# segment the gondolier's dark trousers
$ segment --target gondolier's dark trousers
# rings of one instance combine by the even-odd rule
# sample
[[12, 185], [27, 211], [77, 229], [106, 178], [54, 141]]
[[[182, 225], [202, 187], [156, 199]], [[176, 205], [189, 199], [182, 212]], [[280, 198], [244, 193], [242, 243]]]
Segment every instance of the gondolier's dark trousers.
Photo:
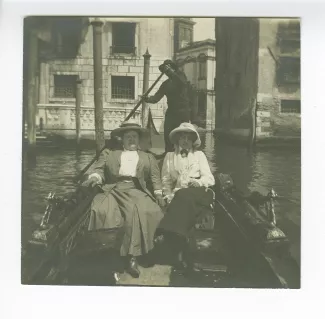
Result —
[[190, 109], [178, 110], [174, 111], [174, 110], [167, 109], [165, 116], [164, 127], [164, 134], [165, 148], [165, 152], [171, 152], [174, 150], [174, 146], [172, 144], [169, 139], [169, 135], [171, 131], [177, 127], [182, 123], [191, 121], [190, 120]]
[[167, 208], [167, 211], [160, 223], [157, 230], [157, 235], [163, 234], [164, 232], [173, 233], [182, 237], [187, 238], [190, 232], [194, 227], [199, 216], [212, 209], [210, 206], [213, 202], [213, 194], [209, 190], [208, 193], [204, 187], [199, 187], [197, 188], [187, 188], [178, 190]]

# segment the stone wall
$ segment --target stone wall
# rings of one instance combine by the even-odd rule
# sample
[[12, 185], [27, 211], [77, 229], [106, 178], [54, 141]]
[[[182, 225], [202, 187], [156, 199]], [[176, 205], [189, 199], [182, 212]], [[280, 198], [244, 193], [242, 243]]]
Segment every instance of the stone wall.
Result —
[[300, 81], [289, 83], [279, 83], [278, 79], [279, 65], [281, 57], [292, 57], [300, 60], [300, 34], [296, 32], [290, 39], [288, 43], [293, 45], [292, 49], [288, 45], [283, 51], [282, 43], [278, 40], [282, 38], [280, 33], [281, 29], [285, 31], [290, 29], [290, 23], [295, 22], [296, 24], [299, 20], [285, 19], [260, 19], [260, 29], [259, 68], [258, 83], [257, 106], [256, 133], [257, 140], [267, 137], [300, 138], [301, 132], [301, 120], [300, 111], [296, 113], [287, 113], [281, 112], [281, 100], [287, 100], [300, 101]]
[[[144, 62], [143, 55], [147, 48], [152, 56], [150, 60], [149, 83], [149, 88], [160, 74], [158, 67], [165, 59], [172, 57], [173, 47], [173, 38], [170, 30], [173, 30], [173, 19], [165, 18], [157, 18], [153, 19], [147, 18], [104, 18], [103, 35], [102, 41], [103, 51], [102, 55], [103, 75], [103, 105], [104, 109], [114, 108], [129, 109], [135, 106], [143, 92], [143, 68]], [[89, 108], [94, 108], [94, 84], [93, 61], [93, 40], [92, 25], [87, 25], [85, 30], [83, 30], [83, 39], [79, 49], [78, 56], [72, 59], [53, 58], [43, 61], [43, 70], [41, 73], [40, 88], [41, 86], [40, 102], [43, 106], [48, 104], [69, 105], [75, 105], [75, 98], [54, 98], [54, 75], [76, 75], [82, 80], [81, 95], [81, 107]], [[137, 48], [135, 55], [112, 55], [110, 49], [112, 42], [112, 33], [111, 22], [115, 21], [136, 22], [136, 29], [135, 44]], [[135, 100], [111, 99], [111, 77], [115, 75], [135, 77]], [[150, 105], [154, 121], [158, 130], [162, 132], [164, 113], [167, 107], [167, 102], [164, 97], [159, 103]], [[166, 77], [164, 76], [150, 94], [154, 94]]]
[[[232, 18], [217, 18], [216, 23], [217, 50], [216, 55], [216, 127], [218, 132], [225, 132], [247, 141], [252, 132], [254, 118], [252, 110], [256, 107], [255, 130], [255, 136], [257, 141], [271, 138], [294, 139], [300, 138], [301, 131], [300, 118], [300, 34], [299, 21], [294, 19], [270, 19]], [[297, 65], [296, 68], [289, 65]], [[292, 103], [289, 107], [287, 102]]]
[[[115, 107], [126, 108], [134, 107], [143, 92], [143, 58], [133, 59], [122, 58], [118, 59], [108, 58], [104, 58], [102, 62], [103, 64], [103, 108]], [[73, 60], [52, 60], [49, 64], [49, 103], [68, 104], [75, 103], [75, 99], [64, 98], [54, 98], [54, 75], [78, 75], [82, 81], [81, 94], [81, 105], [85, 107], [94, 107], [94, 83], [93, 60], [86, 58], [80, 58]], [[135, 100], [111, 99], [111, 77], [115, 75], [130, 76], [135, 76]], [[155, 124], [159, 131], [163, 126], [163, 119], [164, 113], [167, 107], [167, 102], [165, 97], [159, 103], [150, 105]], [[152, 60], [150, 64], [149, 87], [153, 84], [156, 79], [160, 74], [158, 67], [164, 60]], [[152, 91], [151, 94], [155, 93], [166, 77], [163, 77]]]
[[[76, 138], [76, 114], [75, 105], [71, 104], [48, 104], [44, 105], [39, 103], [38, 108], [39, 112], [38, 117], [44, 119], [43, 126], [43, 130], [54, 133], [58, 135], [61, 135], [67, 138]], [[109, 137], [111, 131], [119, 126], [132, 109], [131, 107], [121, 109], [120, 107], [110, 107], [108, 108], [104, 108], [104, 127], [105, 137]], [[80, 112], [80, 130], [82, 138], [95, 139], [95, 127], [94, 108], [83, 106]], [[135, 114], [135, 121], [141, 125], [141, 114], [139, 110]]]
[[269, 137], [299, 138], [300, 138], [301, 134], [301, 118], [300, 114], [291, 114], [281, 113], [281, 99], [278, 97], [263, 96], [262, 94], [258, 94], [256, 118], [256, 139], [258, 140]]

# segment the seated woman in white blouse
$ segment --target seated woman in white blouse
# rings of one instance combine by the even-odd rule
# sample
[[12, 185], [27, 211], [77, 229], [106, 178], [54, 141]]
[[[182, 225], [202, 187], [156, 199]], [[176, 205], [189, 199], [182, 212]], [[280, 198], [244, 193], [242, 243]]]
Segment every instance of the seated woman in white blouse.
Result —
[[170, 140], [175, 146], [175, 151], [167, 153], [163, 163], [162, 174], [163, 194], [168, 203], [167, 211], [160, 223], [157, 230], [156, 242], [170, 238], [172, 246], [175, 248], [180, 262], [182, 258], [182, 249], [187, 239], [189, 231], [194, 227], [197, 218], [203, 209], [209, 208], [213, 200], [212, 192], [207, 192], [206, 188], [215, 185], [215, 179], [211, 172], [207, 159], [204, 153], [197, 148], [202, 144], [198, 133], [193, 125], [189, 123], [182, 123], [180, 126], [172, 131], [169, 136]]

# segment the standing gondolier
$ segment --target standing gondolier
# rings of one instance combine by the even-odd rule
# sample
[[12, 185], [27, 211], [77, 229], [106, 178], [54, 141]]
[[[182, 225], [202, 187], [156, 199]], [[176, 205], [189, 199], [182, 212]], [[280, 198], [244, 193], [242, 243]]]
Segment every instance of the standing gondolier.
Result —
[[165, 60], [163, 64], [159, 66], [159, 70], [168, 76], [168, 80], [164, 81], [158, 90], [153, 96], [147, 97], [143, 100], [148, 103], [158, 103], [165, 95], [167, 99], [168, 108], [165, 115], [164, 128], [165, 152], [173, 151], [173, 146], [169, 140], [169, 133], [183, 122], [190, 122], [191, 116], [191, 110], [189, 98], [188, 85], [185, 73], [181, 71], [175, 63], [170, 60]]

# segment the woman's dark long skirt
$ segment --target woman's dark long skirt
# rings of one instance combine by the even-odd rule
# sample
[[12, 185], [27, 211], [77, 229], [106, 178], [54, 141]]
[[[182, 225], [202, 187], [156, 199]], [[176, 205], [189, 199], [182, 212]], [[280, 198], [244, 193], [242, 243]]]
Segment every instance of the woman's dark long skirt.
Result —
[[157, 234], [165, 232], [172, 233], [179, 235], [186, 238], [191, 230], [194, 226], [199, 216], [205, 211], [209, 210], [213, 201], [213, 195], [211, 191], [206, 191], [205, 187], [200, 187], [196, 188], [189, 188], [181, 189], [176, 192], [174, 197], [167, 209], [167, 211], [160, 223], [158, 227]]
[[158, 205], [149, 195], [138, 189], [136, 189], [133, 183], [126, 183], [120, 182], [108, 193], [99, 193], [94, 199], [91, 207], [91, 211], [89, 227], [89, 231], [95, 231], [123, 227], [125, 232], [120, 251], [121, 256], [125, 256], [130, 255], [135, 256], [139, 256], [147, 254], [154, 248], [154, 235], [157, 227], [163, 215], [162, 211]]

